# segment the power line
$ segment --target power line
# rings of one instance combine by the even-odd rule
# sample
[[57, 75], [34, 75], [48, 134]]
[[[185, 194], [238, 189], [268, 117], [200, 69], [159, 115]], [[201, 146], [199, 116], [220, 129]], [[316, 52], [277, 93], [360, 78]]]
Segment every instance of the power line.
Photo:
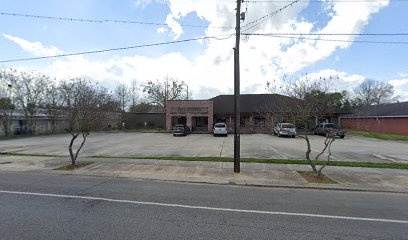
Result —
[[240, 35], [257, 36], [271, 36], [278, 35], [297, 36], [408, 36], [408, 33], [243, 33]]
[[[143, 25], [162, 26], [175, 26], [173, 25], [169, 25], [165, 23], [150, 22], [136, 21], [127, 20], [111, 19], [91, 19], [79, 18], [63, 17], [59, 17], [40, 15], [27, 14], [7, 12], [0, 12], [0, 15], [5, 16], [17, 17], [28, 18], [44, 19], [53, 20], [64, 21], [79, 22], [96, 23], [100, 24], [107, 23], [132, 24]], [[204, 25], [182, 24], [178, 24], [183, 27], [202, 28], [208, 28], [209, 26]], [[233, 27], [218, 27], [215, 26], [210, 28], [227, 29], [233, 29]]]
[[336, 39], [316, 38], [312, 38], [299, 36], [271, 35], [261, 35], [255, 34], [257, 35], [251, 34], [254, 36], [264, 36], [276, 38], [282, 38], [295, 39], [304, 40], [319, 41], [338, 42], [355, 43], [359, 43], [378, 44], [393, 44], [408, 45], [408, 42], [398, 41], [381, 41], [361, 40], [348, 40]]
[[[193, 41], [209, 39], [224, 40], [230, 37], [236, 35], [234, 34], [228, 34], [230, 35], [213, 36], [205, 37], [201, 37], [188, 39], [173, 41], [164, 42], [147, 44], [133, 46], [114, 48], [98, 50], [72, 53], [61, 54], [48, 56], [37, 57], [25, 58], [13, 59], [5, 60], [1, 60], [0, 63], [20, 62], [23, 61], [39, 60], [46, 59], [64, 57], [82, 55], [109, 52], [116, 51], [133, 49], [140, 48], [157, 46], [164, 45], [180, 43]], [[224, 37], [222, 36], [226, 37], [223, 39], [219, 39], [219, 37]]]
[[[283, 10], [287, 8], [292, 6], [294, 4], [300, 1], [301, 0], [294, 0], [296, 1], [292, 1], [288, 4], [276, 10], [275, 11], [268, 14], [253, 21], [246, 24], [242, 27], [244, 29], [241, 31], [246, 31], [253, 28], [263, 22], [267, 20], [266, 19], [275, 15], [279, 13]], [[251, 25], [253, 26], [250, 26]]]
[[[386, 2], [389, 0], [378, 0], [374, 1], [370, 0], [332, 0], [334, 1], [330, 1], [330, 3], [338, 3], [336, 2], [343, 3], [352, 3], [371, 2], [369, 3], [378, 2]], [[245, 2], [250, 3], [285, 3], [292, 2], [289, 0], [252, 0], [254, 1], [249, 0], [245, 0]], [[299, 2], [307, 2], [322, 3], [326, 3], [329, 1], [321, 0], [299, 0]], [[392, 0], [392, 2], [408, 2], [408, 0]]]

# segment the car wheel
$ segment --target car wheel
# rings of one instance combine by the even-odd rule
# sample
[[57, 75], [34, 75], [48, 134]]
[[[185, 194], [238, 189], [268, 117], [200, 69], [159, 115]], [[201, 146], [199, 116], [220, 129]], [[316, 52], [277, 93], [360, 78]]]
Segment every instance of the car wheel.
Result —
[[339, 137], [343, 139], [345, 136], [346, 135], [342, 135]]

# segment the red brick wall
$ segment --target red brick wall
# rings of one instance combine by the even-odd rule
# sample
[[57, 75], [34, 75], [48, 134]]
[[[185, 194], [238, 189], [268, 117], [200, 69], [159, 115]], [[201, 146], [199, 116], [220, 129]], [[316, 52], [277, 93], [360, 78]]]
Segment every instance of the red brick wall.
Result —
[[408, 118], [382, 118], [357, 118], [356, 119], [342, 118], [341, 121], [342, 126], [348, 129], [352, 129], [365, 131], [379, 133], [386, 133], [395, 134], [408, 135]]
[[[171, 120], [173, 116], [183, 116], [187, 118], [187, 124], [191, 129], [192, 123], [192, 117], [208, 117], [208, 132], [210, 133], [212, 132], [213, 124], [213, 101], [209, 100], [181, 100], [179, 101], [168, 101], [166, 105], [166, 129], [167, 131], [171, 131], [172, 126], [171, 125]], [[171, 109], [175, 107], [205, 107], [209, 110], [207, 114], [193, 113], [171, 113]]]

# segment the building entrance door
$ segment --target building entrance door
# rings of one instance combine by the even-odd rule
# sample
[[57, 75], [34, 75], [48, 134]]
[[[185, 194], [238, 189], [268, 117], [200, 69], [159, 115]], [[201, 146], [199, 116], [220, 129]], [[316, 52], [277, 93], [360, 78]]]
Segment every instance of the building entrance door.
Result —
[[197, 132], [207, 132], [208, 130], [208, 117], [192, 117], [192, 131]]

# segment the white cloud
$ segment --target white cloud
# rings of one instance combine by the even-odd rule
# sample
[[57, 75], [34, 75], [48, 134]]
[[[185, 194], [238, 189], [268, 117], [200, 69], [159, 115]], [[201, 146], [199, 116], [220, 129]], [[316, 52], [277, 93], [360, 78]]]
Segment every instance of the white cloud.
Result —
[[408, 101], [408, 78], [403, 78], [401, 79], [396, 79], [388, 81], [394, 88], [394, 94], [399, 97], [397, 98], [401, 101]]
[[157, 33], [163, 33], [167, 32], [167, 28], [163, 27], [161, 27], [157, 29]]
[[307, 73], [307, 78], [311, 80], [321, 80], [326, 83], [326, 85], [330, 91], [339, 91], [346, 90], [352, 93], [355, 88], [364, 81], [365, 77], [360, 75], [352, 74], [335, 70], [336, 69], [326, 69], [315, 72]]
[[21, 38], [6, 34], [3, 34], [3, 37], [15, 43], [21, 47], [23, 49], [35, 55], [36, 56], [49, 56], [53, 55], [62, 54], [63, 52], [56, 47], [54, 46], [46, 47], [40, 42], [31, 42]]
[[[136, 78], [140, 82], [149, 80], [162, 79], [166, 76], [173, 77], [188, 83], [193, 94], [193, 98], [209, 98], [221, 93], [226, 94], [233, 94], [233, 48], [235, 44], [234, 35], [230, 39], [220, 41], [213, 39], [201, 41], [201, 46], [205, 47], [203, 53], [197, 56], [189, 57], [177, 52], [168, 53], [159, 57], [153, 58], [138, 55], [120, 58], [115, 58], [105, 62], [88, 60], [86, 56], [79, 56], [55, 60], [50, 68], [50, 72], [62, 78], [69, 76], [86, 76], [100, 81], [108, 87], [114, 87], [118, 82], [127, 83]], [[311, 66], [333, 54], [337, 50], [349, 47], [352, 43], [342, 42], [333, 42], [252, 36], [245, 41], [241, 41], [241, 93], [265, 93], [266, 82], [281, 79], [284, 74], [295, 74], [305, 68]], [[253, 28], [249, 32], [314, 33], [359, 33], [373, 15], [381, 9], [389, 4], [389, 1], [368, 1], [349, 4], [335, 1], [325, 5], [325, 10], [330, 19], [317, 29], [315, 23], [297, 17], [307, 6], [308, 2], [302, 2], [284, 10], [284, 14], [278, 14]], [[168, 25], [168, 31], [176, 39], [181, 37], [185, 29], [178, 23], [182, 18], [192, 13], [209, 24], [205, 32], [206, 36], [214, 36], [234, 33], [235, 17], [235, 1], [225, 0], [166, 0], [170, 10], [165, 21]], [[353, 90], [365, 77], [351, 73], [339, 72], [333, 69], [327, 69], [314, 73], [310, 73], [308, 77], [333, 76], [339, 76], [333, 84], [333, 90]], [[242, 25], [249, 23], [281, 7], [288, 3], [282, 2], [249, 4], [246, 21]], [[48, 48], [39, 43], [31, 43], [26, 40], [25, 45], [31, 46], [40, 44], [40, 49], [57, 49], [54, 47]], [[140, 0], [134, 2], [140, 6], [150, 4], [152, 0]], [[335, 39], [352, 41], [354, 36], [347, 36]], [[167, 28], [158, 28], [157, 33], [165, 33]]]
[[[311, 65], [331, 55], [339, 48], [346, 48], [350, 46], [355, 37], [356, 36], [348, 35], [350, 36], [320, 37], [323, 39], [331, 39], [340, 40], [339, 42], [327, 41], [316, 41], [308, 40], [300, 41], [296, 44], [295, 44], [286, 51], [281, 51], [282, 67], [290, 72], [295, 72], [303, 68]], [[376, 13], [382, 8], [388, 5], [390, 1], [376, 1], [370, 2], [355, 2], [350, 8], [350, 3], [344, 2], [334, 2], [332, 6], [332, 16], [329, 22], [322, 29], [314, 32], [320, 34], [345, 33], [359, 33], [366, 24], [372, 15]], [[296, 28], [293, 32], [304, 33], [314, 33], [311, 27], [309, 30], [304, 28], [303, 32]], [[293, 25], [297, 27], [301, 23], [294, 23]]]
[[134, 0], [134, 4], [137, 8], [138, 7], [144, 8], [152, 2], [152, 0]]
[[[266, 81], [280, 77], [284, 74], [293, 74], [322, 60], [333, 54], [337, 49], [350, 47], [354, 36], [336, 37], [336, 39], [350, 41], [350, 42], [334, 42], [251, 36], [248, 40], [241, 43], [241, 90], [250, 89], [256, 92], [263, 92]], [[379, 2], [359, 2], [353, 3], [350, 9], [350, 3], [336, 2], [325, 4], [325, 10], [330, 19], [317, 30], [314, 23], [297, 17], [302, 10], [306, 8], [308, 3], [302, 2], [285, 9], [283, 14], [277, 14], [253, 28], [248, 32], [317, 33], [359, 33], [368, 22], [370, 18], [382, 8], [388, 5], [389, 1]], [[234, 1], [222, 0], [209, 0], [205, 1], [193, 0], [180, 1], [176, 0], [167, 0], [171, 11], [167, 17], [168, 24], [176, 22], [191, 13], [195, 13], [199, 18], [208, 22], [209, 26], [206, 31], [206, 36], [211, 36], [234, 32], [235, 21], [234, 17], [235, 5]], [[232, 74], [227, 74], [226, 71], [233, 71], [232, 47], [234, 46], [234, 38], [220, 42], [210, 40], [204, 55], [197, 57], [195, 62], [197, 67], [203, 65], [207, 68], [218, 72], [213, 75], [227, 80], [233, 78]], [[247, 16], [242, 26], [270, 13], [288, 3], [282, 2], [252, 4], [248, 7]], [[171, 28], [176, 38], [184, 33], [180, 25]], [[219, 84], [224, 92], [230, 92], [232, 81], [227, 84]], [[230, 29], [222, 29], [217, 27], [233, 27]], [[223, 65], [222, 69], [213, 65]], [[195, 71], [191, 77], [195, 79]], [[352, 87], [347, 85], [348, 89]]]
[[183, 31], [183, 30], [180, 24], [176, 21], [174, 17], [170, 16], [167, 16], [166, 21], [166, 23], [172, 31], [173, 39], [177, 39], [182, 35]]
[[399, 72], [401, 73], [398, 73], [399, 77], [406, 78], [408, 77], [408, 73], [403, 72]]

